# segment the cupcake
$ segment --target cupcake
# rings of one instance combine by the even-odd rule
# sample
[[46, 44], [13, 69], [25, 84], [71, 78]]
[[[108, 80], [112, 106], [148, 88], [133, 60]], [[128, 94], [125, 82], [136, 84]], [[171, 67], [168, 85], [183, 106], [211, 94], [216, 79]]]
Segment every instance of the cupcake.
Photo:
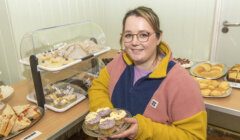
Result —
[[98, 130], [98, 125], [101, 118], [96, 112], [90, 112], [85, 118], [85, 123], [87, 128], [91, 130]]
[[99, 125], [99, 129], [101, 134], [105, 135], [109, 135], [113, 134], [116, 129], [115, 126], [115, 122], [114, 118], [110, 117], [106, 117], [106, 118], [101, 119]]
[[111, 113], [111, 109], [108, 107], [104, 107], [106, 108], [100, 108], [96, 111], [101, 117], [105, 117], [109, 115]]
[[124, 123], [124, 119], [127, 115], [126, 111], [122, 110], [115, 110], [110, 113], [110, 117], [114, 118], [116, 122], [116, 125], [122, 125]]

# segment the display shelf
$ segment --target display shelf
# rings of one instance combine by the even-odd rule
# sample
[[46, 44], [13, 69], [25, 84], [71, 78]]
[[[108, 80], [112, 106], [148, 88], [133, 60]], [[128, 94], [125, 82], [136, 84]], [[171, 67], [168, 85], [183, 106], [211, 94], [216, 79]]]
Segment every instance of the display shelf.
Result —
[[[41, 70], [53, 72], [56, 71], [60, 71], [68, 68], [83, 61], [88, 59], [93, 58], [112, 49], [105, 44], [106, 41], [104, 32], [99, 25], [90, 21], [84, 21], [82, 22], [76, 23], [57, 26], [40, 29], [26, 34], [23, 36], [20, 47], [20, 51], [21, 59], [19, 60], [23, 65], [27, 65], [31, 67], [31, 70], [35, 91], [36, 96], [32, 95], [28, 95], [27, 98], [29, 101], [37, 103], [42, 108], [46, 107], [53, 110], [57, 112], [62, 112], [67, 110], [81, 101], [87, 97], [85, 96], [79, 96], [76, 101], [65, 108], [61, 109], [52, 108], [46, 104], [44, 95], [43, 86], [41, 78]], [[36, 97], [33, 99], [32, 97]]]

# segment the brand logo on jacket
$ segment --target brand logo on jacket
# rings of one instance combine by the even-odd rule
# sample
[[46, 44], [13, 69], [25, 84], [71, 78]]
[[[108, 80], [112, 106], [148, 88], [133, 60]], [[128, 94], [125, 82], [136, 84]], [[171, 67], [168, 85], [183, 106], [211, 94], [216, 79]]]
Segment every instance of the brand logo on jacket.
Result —
[[157, 108], [158, 104], [158, 103], [159, 102], [154, 99], [152, 99], [150, 104], [153, 108]]

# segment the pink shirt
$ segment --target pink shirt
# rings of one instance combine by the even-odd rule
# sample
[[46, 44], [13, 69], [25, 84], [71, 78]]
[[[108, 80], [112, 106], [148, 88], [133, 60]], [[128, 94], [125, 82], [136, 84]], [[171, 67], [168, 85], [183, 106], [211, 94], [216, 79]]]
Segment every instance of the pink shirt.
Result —
[[136, 82], [136, 81], [145, 76], [152, 72], [151, 70], [144, 70], [139, 68], [135, 66], [134, 67], [134, 83], [133, 84], [137, 83]]

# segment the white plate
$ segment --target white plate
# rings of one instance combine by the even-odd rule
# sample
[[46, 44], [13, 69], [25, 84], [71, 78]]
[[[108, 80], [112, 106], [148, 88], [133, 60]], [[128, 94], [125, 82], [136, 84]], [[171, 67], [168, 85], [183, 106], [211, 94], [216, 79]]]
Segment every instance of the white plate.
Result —
[[[130, 124], [131, 123], [126, 123], [126, 121], [123, 125], [117, 126], [115, 126], [115, 131], [111, 134], [107, 135], [103, 134], [98, 130], [93, 131], [93, 130], [88, 129], [88, 128], [85, 123], [85, 121], [82, 126], [83, 131], [88, 135], [94, 137], [108, 137], [112, 135], [118, 134], [124, 131], [129, 128]], [[129, 112], [125, 110], [125, 111], [127, 114], [126, 118], [127, 116], [127, 118], [131, 118], [132, 116]], [[119, 108], [115, 108], [112, 110], [119, 110]]]
[[[45, 107], [56, 112], [63, 112], [69, 109], [80, 102], [86, 98], [87, 97], [81, 94], [77, 94], [77, 99], [73, 102], [69, 104], [62, 108], [57, 108], [51, 105], [47, 104], [45, 104]], [[28, 101], [35, 103], [37, 103], [37, 102], [34, 96], [34, 93], [30, 93], [32, 94], [28, 94], [26, 98], [27, 98]]]
[[232, 88], [229, 88], [225, 93], [225, 94], [218, 96], [206, 96], [202, 95], [203, 97], [212, 98], [221, 98], [230, 96], [232, 92]]
[[[65, 65], [63, 65], [59, 67], [48, 67], [40, 65], [38, 65], [38, 68], [43, 69], [41, 70], [52, 71], [57, 71], [62, 70], [78, 63], [82, 61], [82, 59], [77, 59]], [[96, 56], [97, 56], [110, 50], [112, 49], [109, 47], [102, 47], [104, 48], [100, 51], [96, 52], [91, 55]], [[29, 60], [29, 58], [24, 58], [19, 60], [20, 62], [21, 63], [25, 65], [30, 65]], [[84, 56], [83, 59], [85, 58]]]
[[230, 81], [229, 82], [225, 76], [224, 79], [225, 80], [229, 83], [230, 87], [236, 88], [240, 88], [240, 83]]
[[0, 85], [1, 91], [1, 93], [3, 97], [4, 98], [0, 99], [0, 101], [2, 101], [9, 97], [9, 96], [13, 94], [14, 90], [11, 86], [2, 85], [1, 87]]
[[[190, 69], [190, 74], [196, 77], [207, 79], [218, 79], [224, 76], [227, 72], [227, 66], [225, 64], [221, 63], [206, 61], [202, 61], [204, 62], [200, 62], [193, 65]], [[224, 66], [222, 75], [212, 78], [205, 77], [198, 75], [193, 72], [194, 69], [201, 64], [203, 64], [204, 63], [209, 63], [213, 65], [218, 64], [223, 64]]]

